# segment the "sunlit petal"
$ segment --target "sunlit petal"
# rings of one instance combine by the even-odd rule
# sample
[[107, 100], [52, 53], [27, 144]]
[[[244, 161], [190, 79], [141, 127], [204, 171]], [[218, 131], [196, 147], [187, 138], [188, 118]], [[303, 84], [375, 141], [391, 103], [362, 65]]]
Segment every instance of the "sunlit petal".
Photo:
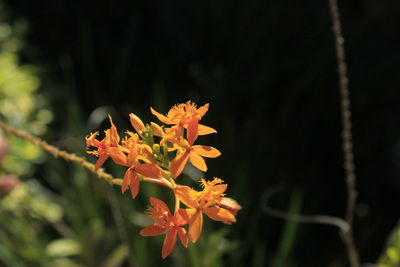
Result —
[[180, 201], [186, 205], [187, 206], [193, 208], [197, 208], [198, 206], [198, 202], [197, 204], [195, 197], [197, 192], [187, 186], [180, 186], [174, 189], [175, 194], [179, 197]]
[[222, 208], [213, 207], [209, 208], [204, 208], [203, 210], [206, 215], [212, 219], [218, 221], [220, 221], [226, 224], [231, 224], [234, 222], [236, 222], [235, 216], [229, 211]]
[[172, 123], [169, 118], [164, 115], [159, 113], [152, 108], [150, 106], [151, 113], [157, 117], [160, 121], [166, 124], [172, 124]]
[[220, 151], [213, 147], [209, 146], [197, 145], [193, 145], [195, 146], [192, 146], [193, 151], [200, 155], [204, 157], [213, 158], [215, 158], [221, 155]]
[[214, 129], [210, 127], [200, 124], [198, 126], [198, 134], [201, 135], [206, 135], [216, 133], [218, 132]]
[[189, 157], [189, 151], [187, 151], [179, 155], [172, 160], [171, 165], [171, 174], [175, 177], [179, 176], [179, 175], [183, 170], [186, 164]]
[[204, 172], [207, 171], [207, 166], [203, 158], [196, 153], [197, 152], [191, 151], [190, 156], [190, 161], [193, 165], [194, 166], [200, 170]]
[[195, 243], [198, 239], [201, 233], [203, 221], [203, 216], [201, 211], [199, 210], [197, 210], [195, 214], [192, 217], [191, 221], [189, 225], [189, 236], [192, 242]]

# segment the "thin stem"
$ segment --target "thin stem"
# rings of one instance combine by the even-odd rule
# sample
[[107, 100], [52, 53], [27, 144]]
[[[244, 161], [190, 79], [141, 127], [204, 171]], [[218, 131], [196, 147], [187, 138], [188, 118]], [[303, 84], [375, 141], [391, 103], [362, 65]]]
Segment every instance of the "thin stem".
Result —
[[329, 0], [329, 3], [333, 26], [333, 31], [335, 39], [336, 54], [338, 67], [339, 85], [341, 101], [342, 129], [342, 145], [344, 160], [345, 179], [348, 199], [347, 200], [346, 220], [349, 225], [349, 231], [342, 234], [343, 240], [346, 246], [349, 259], [352, 267], [359, 267], [360, 265], [358, 253], [354, 243], [354, 240], [352, 232], [354, 213], [357, 195], [355, 184], [356, 179], [353, 149], [352, 132], [351, 115], [348, 82], [347, 68], [345, 55], [344, 42], [337, 0]]
[[10, 133], [20, 137], [27, 141], [32, 143], [38, 146], [55, 157], [60, 157], [68, 161], [71, 161], [77, 163], [90, 171], [95, 174], [100, 178], [106, 180], [109, 184], [120, 185], [122, 184], [122, 179], [116, 178], [109, 174], [103, 171], [104, 170], [95, 171], [95, 165], [85, 160], [85, 158], [76, 156], [75, 154], [64, 151], [56, 147], [51, 145], [39, 138], [33, 136], [25, 132], [19, 130], [3, 122], [0, 122], [0, 128], [1, 128]]
[[169, 188], [173, 189], [172, 185], [164, 178], [160, 179], [154, 178], [143, 177], [143, 181], [153, 183], [160, 185], [165, 186]]

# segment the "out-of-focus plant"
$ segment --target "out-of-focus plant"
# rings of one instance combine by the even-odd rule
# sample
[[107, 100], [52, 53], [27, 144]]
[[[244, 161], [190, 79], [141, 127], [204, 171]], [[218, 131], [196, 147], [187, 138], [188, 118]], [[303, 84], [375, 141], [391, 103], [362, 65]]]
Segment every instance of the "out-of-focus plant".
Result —
[[[36, 92], [39, 87], [40, 83], [36, 68], [31, 65], [19, 64], [20, 59], [18, 54], [23, 44], [23, 37], [27, 27], [26, 23], [23, 21], [16, 22], [12, 25], [6, 21], [6, 13], [0, 1], [0, 119], [3, 121], [25, 129], [37, 135], [41, 135], [46, 132], [46, 125], [52, 120], [52, 113], [44, 107], [45, 100]], [[29, 172], [31, 164], [40, 160], [41, 153], [39, 148], [32, 144], [14, 136], [9, 135], [7, 138], [10, 145], [10, 150], [3, 165], [4, 171], [20, 176]]]
[[[52, 224], [57, 224], [62, 216], [62, 208], [46, 195], [40, 184], [32, 180], [31, 167], [42, 158], [40, 149], [31, 143], [12, 135], [0, 133], [0, 265], [13, 266], [41, 265], [55, 263], [55, 258], [46, 252], [46, 237], [41, 236], [42, 231]], [[19, 53], [23, 43], [23, 36], [26, 30], [26, 23], [19, 21], [12, 24], [6, 22], [8, 16], [0, 0], [0, 120], [26, 129], [40, 136], [46, 132], [46, 126], [52, 118], [52, 113], [44, 108], [44, 99], [37, 94], [40, 83], [35, 67], [28, 65], [20, 64]]]
[[395, 229], [394, 229], [389, 237], [387, 245], [385, 249], [379, 259], [377, 265], [377, 267], [396, 267], [400, 266], [400, 225], [399, 223]]

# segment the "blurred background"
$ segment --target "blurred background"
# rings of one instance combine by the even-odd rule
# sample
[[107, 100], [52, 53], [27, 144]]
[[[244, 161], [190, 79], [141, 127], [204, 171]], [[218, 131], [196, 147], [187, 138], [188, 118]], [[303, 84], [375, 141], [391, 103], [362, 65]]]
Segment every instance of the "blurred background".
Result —
[[[190, 100], [200, 105], [210, 102], [210, 109], [201, 122], [218, 130], [218, 134], [201, 137], [199, 142], [217, 147], [222, 153], [221, 157], [207, 161], [209, 168], [205, 178], [220, 177], [229, 185], [227, 193], [242, 205], [236, 225], [228, 226], [206, 219], [203, 234], [197, 244], [184, 249], [178, 243], [173, 254], [165, 260], [161, 259], [162, 237], [144, 238], [137, 233], [149, 222], [144, 214], [150, 195], [157, 196], [172, 204], [172, 197], [167, 190], [151, 185], [143, 185], [139, 197], [133, 201], [129, 194], [121, 195], [119, 186], [112, 187], [80, 167], [48, 155], [32, 145], [3, 132], [0, 139], [0, 266], [155, 266], [159, 264], [174, 266], [348, 266], [346, 252], [336, 228], [324, 225], [297, 224], [269, 216], [262, 209], [262, 196], [274, 188], [284, 187], [268, 201], [271, 206], [294, 213], [344, 216], [346, 201], [341, 145], [340, 103], [335, 52], [328, 1], [251, 0], [247, 1], [131, 1], [127, 4], [105, 1], [50, 0], [36, 1], [0, 0], [0, 119], [68, 151], [85, 156], [84, 137], [89, 133], [109, 127], [106, 117], [110, 112], [120, 132], [130, 128], [128, 115], [131, 111], [147, 122], [158, 120], [148, 112], [150, 106], [165, 114], [172, 105]], [[358, 196], [354, 229], [355, 239], [363, 263], [378, 263], [382, 266], [400, 266], [400, 231], [396, 227], [399, 218], [400, 188], [400, 78], [398, 74], [400, 58], [400, 2], [393, 0], [366, 0], [362, 1], [339, 1], [347, 55], [353, 117], [353, 130]], [[120, 178], [124, 171], [108, 163], [105, 169]], [[186, 176], [184, 184], [197, 185]]]

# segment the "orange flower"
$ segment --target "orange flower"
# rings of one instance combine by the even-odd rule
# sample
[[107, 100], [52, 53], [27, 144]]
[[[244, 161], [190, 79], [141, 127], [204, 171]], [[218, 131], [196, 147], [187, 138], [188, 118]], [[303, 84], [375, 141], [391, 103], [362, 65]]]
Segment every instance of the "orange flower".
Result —
[[178, 151], [176, 157], [172, 160], [171, 165], [171, 173], [173, 177], [177, 177], [183, 170], [189, 158], [192, 165], [204, 172], [207, 171], [207, 165], [202, 157], [215, 158], [221, 155], [220, 151], [214, 147], [201, 145], [193, 145], [194, 140], [191, 142], [186, 140], [182, 138], [178, 144], [175, 144], [180, 148]]
[[189, 224], [189, 237], [194, 244], [198, 239], [201, 233], [203, 221], [203, 212], [210, 218], [217, 221], [220, 221], [226, 224], [230, 224], [236, 221], [235, 216], [228, 210], [219, 205], [227, 188], [227, 184], [223, 184], [222, 180], [215, 177], [213, 181], [206, 181], [201, 178], [201, 185], [204, 189], [200, 192], [196, 191], [186, 186], [179, 186], [175, 189], [175, 193], [184, 204], [190, 208], [186, 211], [191, 217]]
[[91, 147], [95, 147], [98, 149], [91, 151], [87, 151], [88, 154], [92, 154], [100, 158], [96, 161], [95, 168], [95, 172], [101, 167], [111, 154], [110, 153], [110, 148], [118, 148], [120, 139], [119, 135], [110, 115], [108, 115], [110, 121], [111, 127], [105, 131], [105, 137], [100, 141], [95, 138], [99, 133], [97, 132], [93, 133], [86, 137], [86, 142], [87, 148]]
[[162, 201], [156, 198], [150, 197], [150, 202], [152, 206], [149, 210], [149, 218], [155, 223], [146, 227], [140, 231], [140, 235], [145, 236], [157, 236], [162, 234], [166, 231], [166, 237], [165, 237], [162, 249], [162, 258], [166, 258], [173, 250], [176, 243], [176, 238], [177, 234], [178, 234], [182, 244], [186, 249], [188, 243], [188, 239], [186, 231], [182, 226], [188, 223], [189, 218], [184, 209], [180, 209], [176, 212], [174, 216], [170, 213], [168, 206]]
[[186, 103], [184, 103], [173, 106], [169, 111], [166, 116], [157, 112], [152, 108], [150, 108], [153, 115], [154, 115], [161, 121], [166, 124], [171, 125], [171, 124], [178, 125], [181, 127], [187, 128], [191, 124], [193, 125], [192, 129], [188, 130], [188, 139], [191, 139], [191, 135], [205, 135], [213, 133], [216, 133], [216, 130], [212, 128], [198, 123], [204, 115], [208, 110], [209, 104], [205, 104], [205, 105], [197, 109], [195, 104], [189, 101]]
[[[125, 173], [121, 188], [123, 194], [129, 186], [131, 192], [132, 198], [136, 197], [139, 191], [139, 187], [140, 181], [138, 174], [146, 177], [155, 178], [162, 178], [162, 170], [152, 162], [156, 161], [152, 155], [152, 149], [147, 145], [132, 142], [128, 142], [134, 140], [130, 138], [124, 141], [125, 148], [129, 151], [127, 156], [120, 150], [113, 148], [109, 149], [113, 151], [112, 157], [113, 157], [114, 161], [119, 161], [123, 165], [129, 167]], [[132, 134], [132, 138], [136, 136], [135, 134]]]

